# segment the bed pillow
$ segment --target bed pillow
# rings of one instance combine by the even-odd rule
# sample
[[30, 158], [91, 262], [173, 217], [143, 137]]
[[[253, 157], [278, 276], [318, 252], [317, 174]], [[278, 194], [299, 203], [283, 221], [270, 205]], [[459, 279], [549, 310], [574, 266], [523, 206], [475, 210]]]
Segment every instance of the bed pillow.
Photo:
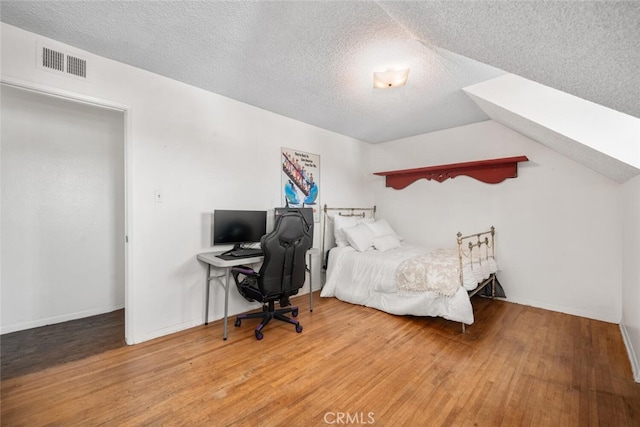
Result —
[[372, 222], [375, 220], [372, 218], [366, 218], [351, 216], [345, 216], [337, 214], [333, 217], [334, 227], [334, 238], [336, 246], [341, 247], [350, 245], [346, 238], [343, 232], [343, 229], [355, 226], [359, 224], [363, 224]]
[[388, 250], [401, 247], [401, 243], [395, 234], [387, 234], [382, 236], [376, 237], [372, 241], [373, 247], [380, 252], [384, 252]]
[[355, 249], [360, 252], [363, 252], [371, 248], [374, 237], [373, 233], [366, 224], [359, 224], [352, 227], [344, 228], [343, 232], [348, 243]]
[[387, 235], [391, 235], [395, 236], [398, 240], [402, 240], [395, 232], [389, 224], [385, 219], [380, 219], [372, 223], [366, 225], [370, 228], [374, 235], [374, 237], [378, 237]]
[[340, 215], [336, 214], [333, 218], [334, 226], [334, 234], [335, 242], [336, 246], [340, 247], [344, 246], [348, 246], [348, 243], [342, 229], [357, 225], [357, 217], [347, 217]]

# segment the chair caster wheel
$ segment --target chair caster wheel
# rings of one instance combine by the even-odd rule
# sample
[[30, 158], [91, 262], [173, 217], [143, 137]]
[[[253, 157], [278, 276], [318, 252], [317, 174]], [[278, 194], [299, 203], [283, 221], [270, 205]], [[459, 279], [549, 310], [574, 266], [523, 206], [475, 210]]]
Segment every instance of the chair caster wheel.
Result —
[[298, 309], [294, 309], [296, 310], [292, 310], [291, 315], [292, 313], [292, 317], [297, 317], [298, 315]]
[[301, 325], [297, 324], [299, 325], [296, 325], [296, 331], [297, 333], [301, 333], [303, 329]]
[[240, 319], [236, 319], [235, 323], [234, 324], [235, 327], [240, 327], [241, 325], [241, 321]]
[[259, 331], [255, 331], [255, 336], [257, 340], [262, 340], [263, 338], [263, 334]]

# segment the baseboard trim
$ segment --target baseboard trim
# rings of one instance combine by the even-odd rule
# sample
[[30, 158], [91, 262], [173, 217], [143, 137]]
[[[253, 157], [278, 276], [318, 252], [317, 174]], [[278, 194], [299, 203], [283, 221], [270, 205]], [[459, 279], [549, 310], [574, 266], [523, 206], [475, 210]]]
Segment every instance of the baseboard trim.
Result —
[[[148, 332], [139, 336], [133, 338], [132, 342], [126, 344], [133, 345], [138, 344], [155, 339], [163, 337], [189, 329], [203, 325], [202, 321], [198, 320], [196, 321], [191, 321], [182, 323], [177, 325], [173, 325], [168, 327]], [[209, 319], [209, 324], [210, 324], [219, 319]], [[220, 338], [222, 338], [222, 329], [220, 329]]]
[[640, 383], [640, 363], [636, 354], [634, 350], [629, 336], [625, 326], [622, 324], [620, 324], [620, 329], [624, 343], [626, 347], [632, 370], [635, 382]]
[[29, 321], [7, 326], [0, 327], [0, 334], [4, 334], [29, 329], [35, 328], [68, 321], [107, 313], [124, 308], [124, 305], [118, 305], [116, 306], [104, 307], [67, 314]]
[[[170, 326], [162, 329], [147, 332], [136, 337], [130, 342], [126, 343], [130, 345], [134, 345], [183, 331], [195, 327], [203, 326], [202, 320], [196, 320]], [[300, 292], [291, 298], [292, 305], [298, 305], [300, 309], [307, 309], [309, 303], [308, 290], [308, 286], [305, 285]], [[228, 316], [228, 327], [233, 324], [236, 315], [250, 311], [260, 309], [261, 303], [253, 302], [240, 309], [229, 311]], [[212, 323], [222, 320], [224, 316], [220, 315], [218, 316], [213, 316], [209, 318], [209, 327], [219, 329], [220, 339], [222, 339], [223, 330], [221, 325], [212, 325]], [[319, 289], [314, 290], [316, 293]]]
[[553, 304], [536, 300], [532, 300], [518, 297], [513, 298], [508, 296], [505, 300], [506, 301], [518, 304], [530, 306], [543, 309], [591, 319], [602, 321], [609, 323], [619, 324], [619, 317], [617, 317], [612, 313], [598, 313], [566, 306]]

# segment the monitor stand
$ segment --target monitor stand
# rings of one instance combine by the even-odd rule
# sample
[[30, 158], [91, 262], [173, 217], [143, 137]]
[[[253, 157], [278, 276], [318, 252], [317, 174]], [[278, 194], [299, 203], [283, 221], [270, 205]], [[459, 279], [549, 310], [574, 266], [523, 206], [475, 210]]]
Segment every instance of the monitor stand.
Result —
[[229, 250], [222, 253], [221, 255], [228, 255], [236, 251], [243, 249], [243, 244], [241, 243], [237, 243], [235, 244], [234, 244], [233, 248]]

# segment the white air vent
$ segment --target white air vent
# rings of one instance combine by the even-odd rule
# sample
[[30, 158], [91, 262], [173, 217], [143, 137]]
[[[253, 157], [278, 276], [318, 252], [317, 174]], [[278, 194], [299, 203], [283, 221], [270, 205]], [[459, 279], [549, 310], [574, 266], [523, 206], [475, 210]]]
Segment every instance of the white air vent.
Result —
[[67, 55], [67, 73], [72, 74], [79, 77], [86, 78], [86, 60], [81, 59], [73, 56]]
[[64, 72], [64, 54], [48, 48], [44, 47], [42, 49], [42, 60], [41, 65], [46, 68], [50, 69]]
[[54, 49], [51, 47], [38, 43], [37, 48], [37, 67], [41, 69], [54, 72], [61, 75], [83, 79], [87, 79], [87, 61], [77, 55], [73, 55], [63, 52], [59, 49]]

